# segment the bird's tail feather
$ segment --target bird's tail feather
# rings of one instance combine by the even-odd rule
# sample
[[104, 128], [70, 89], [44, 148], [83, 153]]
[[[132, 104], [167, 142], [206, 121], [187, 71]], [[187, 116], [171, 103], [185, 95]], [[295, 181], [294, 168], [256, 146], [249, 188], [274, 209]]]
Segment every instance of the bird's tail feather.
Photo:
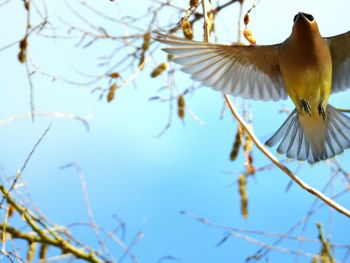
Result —
[[342, 153], [345, 149], [350, 147], [350, 118], [330, 105], [327, 108], [326, 121], [320, 116], [313, 117], [305, 116], [298, 116], [296, 109], [294, 109], [287, 119], [277, 131], [265, 144], [270, 147], [281, 141], [277, 149], [278, 153], [285, 154], [289, 158], [296, 159], [302, 161], [306, 160], [311, 164], [334, 157], [336, 155]]

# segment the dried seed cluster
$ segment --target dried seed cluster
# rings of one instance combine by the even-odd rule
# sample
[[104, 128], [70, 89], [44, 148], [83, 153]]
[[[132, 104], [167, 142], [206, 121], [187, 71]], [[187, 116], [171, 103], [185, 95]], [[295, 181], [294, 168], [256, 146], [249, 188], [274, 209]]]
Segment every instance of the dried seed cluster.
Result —
[[243, 34], [245, 38], [251, 45], [255, 45], [256, 44], [256, 40], [253, 35], [252, 31], [247, 27], [250, 21], [249, 12], [248, 10], [248, 13], [244, 16], [244, 20], [245, 28], [243, 31]]
[[193, 38], [193, 34], [192, 25], [188, 20], [184, 19], [181, 22], [181, 27], [184, 35], [186, 39], [192, 40]]
[[232, 149], [230, 155], [230, 160], [232, 161], [236, 160], [237, 157], [239, 152], [240, 146], [241, 146], [244, 134], [244, 129], [239, 125], [237, 129], [237, 130], [234, 141]]
[[184, 119], [185, 115], [185, 100], [183, 96], [184, 95], [180, 95], [178, 98], [177, 102], [178, 110], [178, 115], [180, 119]]
[[146, 32], [143, 36], [143, 43], [141, 49], [141, 55], [140, 60], [138, 65], [140, 70], [142, 70], [144, 66], [145, 59], [145, 55], [150, 46], [151, 34], [150, 32]]
[[151, 72], [151, 77], [154, 78], [158, 77], [160, 75], [168, 68], [169, 64], [166, 62], [164, 62], [160, 64]]
[[108, 103], [112, 101], [113, 100], [115, 95], [115, 91], [116, 91], [118, 87], [117, 83], [112, 83], [109, 88], [107, 96], [107, 101]]
[[18, 59], [20, 63], [25, 63], [26, 59], [27, 46], [28, 46], [27, 40], [27, 36], [24, 37], [24, 38], [20, 40], [19, 45], [19, 50], [20, 48], [18, 55]]
[[238, 185], [240, 198], [241, 204], [241, 213], [244, 218], [247, 218], [248, 216], [248, 198], [246, 188], [246, 176], [247, 175], [243, 174], [239, 176], [238, 181]]

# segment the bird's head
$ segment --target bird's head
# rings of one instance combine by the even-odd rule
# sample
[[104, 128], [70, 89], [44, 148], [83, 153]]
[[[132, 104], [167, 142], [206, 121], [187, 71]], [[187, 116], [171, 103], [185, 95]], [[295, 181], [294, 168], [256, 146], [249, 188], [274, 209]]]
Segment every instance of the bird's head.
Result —
[[315, 21], [314, 17], [310, 14], [305, 13], [301, 12], [300, 12], [295, 15], [293, 20], [294, 24], [300, 23], [309, 24], [315, 23]]
[[293, 23], [294, 21], [293, 30], [293, 34], [301, 34], [313, 32], [319, 32], [318, 29], [317, 23], [312, 15], [307, 13], [299, 12], [294, 16]]

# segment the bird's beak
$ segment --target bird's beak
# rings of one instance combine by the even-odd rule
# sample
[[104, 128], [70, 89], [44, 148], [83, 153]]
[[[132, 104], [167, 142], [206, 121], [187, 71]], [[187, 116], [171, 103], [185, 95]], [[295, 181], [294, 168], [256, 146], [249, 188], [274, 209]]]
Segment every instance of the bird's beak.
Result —
[[294, 18], [294, 23], [295, 23], [299, 21], [307, 22], [310, 23], [314, 22], [314, 17], [310, 14], [305, 13], [301, 12], [300, 12], [296, 14]]
[[306, 18], [304, 14], [305, 13], [299, 12], [296, 16], [295, 22], [296, 22], [301, 19], [303, 19], [305, 22]]

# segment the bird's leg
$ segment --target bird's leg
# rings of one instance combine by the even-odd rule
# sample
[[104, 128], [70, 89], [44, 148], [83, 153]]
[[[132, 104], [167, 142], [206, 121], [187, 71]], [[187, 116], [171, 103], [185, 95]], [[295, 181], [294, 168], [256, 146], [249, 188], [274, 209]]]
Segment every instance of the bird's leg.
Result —
[[307, 113], [311, 118], [311, 108], [310, 104], [307, 100], [303, 99], [300, 102], [300, 104], [304, 112]]
[[321, 115], [324, 121], [326, 118], [326, 112], [325, 108], [326, 108], [323, 102], [321, 102], [318, 106], [318, 110], [320, 117]]

